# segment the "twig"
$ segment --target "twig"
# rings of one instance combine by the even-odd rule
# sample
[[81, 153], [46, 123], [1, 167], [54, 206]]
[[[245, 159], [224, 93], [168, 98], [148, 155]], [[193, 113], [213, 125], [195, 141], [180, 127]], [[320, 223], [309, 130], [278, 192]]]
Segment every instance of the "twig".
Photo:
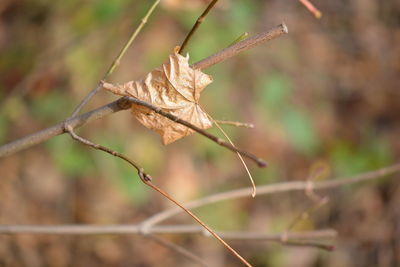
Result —
[[284, 34], [288, 34], [288, 28], [284, 23], [277, 26], [266, 32], [263, 32], [254, 36], [250, 37], [231, 46], [222, 50], [214, 55], [192, 65], [193, 68], [202, 69], [209, 67], [236, 55], [241, 52], [249, 49], [255, 46], [278, 37]]
[[191, 129], [213, 141], [218, 144], [234, 152], [240, 153], [241, 155], [250, 159], [257, 163], [259, 167], [266, 167], [267, 163], [262, 159], [246, 151], [240, 149], [234, 146], [220, 138], [217, 137], [194, 125], [184, 120], [183, 120], [176, 116], [164, 111], [160, 108], [139, 99], [131, 97], [126, 97], [130, 102], [146, 107], [163, 116], [173, 121], [181, 124]]
[[299, 0], [314, 16], [318, 19], [322, 17], [322, 13], [308, 0]]
[[[251, 195], [254, 198], [256, 195], [256, 186], [253, 178], [251, 173], [248, 168], [248, 167], [240, 153], [236, 152], [238, 157], [246, 171], [247, 174], [249, 178], [253, 188], [253, 191]], [[215, 124], [220, 131], [222, 133], [232, 146], [234, 146], [234, 144], [227, 134], [219, 124], [208, 114], [207, 115]]]
[[213, 120], [219, 124], [227, 125], [232, 126], [239, 127], [250, 128], [254, 128], [254, 124], [250, 123], [239, 122], [235, 121], [218, 120]]
[[[155, 234], [202, 234], [207, 237], [211, 237], [211, 234], [205, 234], [204, 228], [197, 225], [167, 225], [155, 226], [149, 229], [144, 234], [141, 224], [137, 225], [0, 225], [0, 234], [6, 234], [10, 235], [21, 234], [62, 235], [115, 235], [138, 234], [142, 235], [146, 237], [151, 236], [155, 237]], [[332, 239], [337, 237], [337, 232], [332, 229], [321, 229], [321, 230], [298, 232], [266, 233], [254, 231], [231, 231], [233, 232], [220, 231], [216, 232], [220, 237], [226, 240], [239, 241], [278, 242], [283, 245], [292, 245], [293, 241], [297, 243], [302, 242], [306, 244], [320, 244], [309, 240], [319, 240]], [[283, 235], [287, 241], [282, 241]]]
[[295, 218], [289, 225], [287, 228], [287, 231], [291, 230], [302, 221], [308, 219], [312, 213], [313, 213], [328, 202], [329, 198], [328, 197], [324, 197], [326, 198], [323, 198], [319, 201], [299, 214]]
[[[80, 103], [73, 112], [71, 116], [64, 121], [63, 127], [65, 132], [69, 133], [72, 138], [77, 141], [83, 144], [99, 150], [103, 151], [112, 155], [120, 158], [127, 162], [135, 168], [138, 172], [139, 177], [149, 180], [152, 178], [148, 174], [144, 173], [143, 169], [137, 164], [124, 155], [120, 153], [101, 145], [93, 143], [91, 141], [79, 136], [74, 132], [74, 128], [70, 124], [70, 119], [78, 115], [80, 111], [87, 103], [101, 88], [101, 79], [98, 86], [89, 93]], [[141, 23], [139, 25], [131, 35], [127, 42], [113, 62], [104, 76], [103, 79], [105, 79], [111, 75], [119, 64], [122, 58], [132, 43], [136, 38], [146, 23], [149, 17], [152, 13], [158, 4], [159, 4], [160, 0], [156, 0], [142, 19]]]
[[282, 235], [286, 235], [290, 239], [304, 240], [315, 239], [331, 239], [337, 237], [337, 231], [330, 229], [323, 229], [322, 230], [299, 232], [291, 232], [285, 233], [287, 232], [272, 234], [268, 233], [256, 232], [218, 232], [222, 237], [228, 240], [242, 240], [263, 241], [281, 241]]
[[242, 34], [231, 43], [228, 47], [233, 45], [247, 38], [249, 34], [247, 33], [249, 32], [245, 32]]
[[[278, 26], [271, 30], [258, 34], [259, 38], [252, 37], [238, 43], [234, 46], [228, 48], [203, 60], [192, 65], [192, 67], [199, 69], [204, 69], [229, 58], [241, 52], [261, 43], [275, 38], [287, 32], [286, 25], [283, 24]], [[0, 147], [0, 158], [11, 154], [43, 142], [53, 137], [64, 133], [64, 123], [60, 123], [38, 132], [11, 142]], [[87, 122], [97, 119], [103, 118], [104, 116], [109, 115], [122, 110], [129, 109], [130, 105], [126, 105], [127, 101], [122, 98], [120, 99], [96, 109], [70, 119], [68, 124], [75, 128], [81, 126]], [[235, 47], [242, 44], [246, 47], [244, 49], [239, 50]], [[253, 43], [248, 43], [251, 39]]]
[[328, 251], [333, 251], [335, 248], [335, 246], [328, 244], [323, 243], [314, 241], [304, 241], [292, 240], [288, 240], [290, 241], [280, 242], [280, 243], [284, 245], [291, 246], [311, 247], [312, 247]]
[[[104, 76], [102, 80], [104, 80], [110, 76], [118, 65], [120, 64], [120, 61], [130, 46], [142, 29], [147, 22], [148, 19], [153, 12], [157, 6], [159, 4], [160, 0], [156, 0], [142, 19], [140, 24], [139, 25], [132, 34], [116, 58], [113, 62]], [[75, 109], [72, 114], [67, 120], [67, 121], [73, 117], [75, 117], [80, 111], [87, 103], [101, 88], [101, 84], [100, 81], [96, 88], [93, 89], [79, 104]]]
[[314, 192], [313, 187], [313, 179], [314, 179], [321, 175], [323, 169], [319, 168], [321, 169], [316, 169], [315, 171], [311, 172], [310, 176], [306, 179], [307, 185], [305, 190], [305, 194], [313, 203], [313, 205], [309, 207], [302, 212], [298, 214], [295, 218], [289, 225], [286, 229], [286, 231], [290, 231], [291, 230], [302, 221], [307, 219], [312, 215], [310, 214], [314, 213], [323, 206], [329, 201], [329, 197], [325, 196], [325, 197], [320, 196], [316, 193]]
[[204, 266], [207, 267], [208, 265], [201, 258], [197, 256], [193, 253], [186, 249], [165, 239], [159, 237], [155, 235], [149, 234], [145, 236], [161, 245], [170, 249], [181, 255], [194, 262], [200, 265], [200, 266]]
[[[190, 211], [164, 191], [157, 186], [151, 182], [152, 178], [151, 176], [145, 173], [143, 169], [134, 162], [127, 157], [122, 154], [100, 145], [96, 144], [77, 135], [72, 130], [71, 126], [66, 126], [65, 130], [69, 132], [73, 139], [93, 148], [103, 151], [112, 155], [120, 158], [127, 162], [134, 167], [138, 171], [138, 175], [142, 182], [156, 191], [172, 202], [180, 208], [195, 220], [203, 227], [213, 236], [221, 243], [234, 255], [238, 258], [245, 264], [248, 266], [251, 266], [245, 259], [228, 244], [217, 234], [210, 228], [200, 219]], [[141, 227], [141, 233], [146, 234], [148, 228], [144, 227]]]
[[[55, 125], [22, 138], [16, 140], [0, 147], [0, 158], [5, 157], [12, 154], [17, 152], [48, 140], [49, 139], [58, 135], [65, 133], [64, 128], [64, 121]], [[74, 128], [77, 128], [85, 124], [123, 110], [129, 109], [131, 105], [126, 101], [121, 98], [120, 99], [76, 117], [69, 119], [69, 125]]]
[[214, 6], [216, 4], [218, 0], [212, 0], [205, 10], [198, 18], [188, 34], [183, 42], [180, 47], [178, 51], [179, 54], [181, 54], [184, 49], [191, 38], [200, 25], [202, 23], [209, 12]]
[[73, 131], [71, 126], [67, 126], [66, 130], [68, 131], [73, 139], [83, 144], [91, 147], [95, 149], [103, 151], [121, 159], [127, 162], [137, 170], [139, 177], [144, 177], [145, 180], [152, 180], [151, 176], [145, 173], [142, 167], [141, 167], [136, 163], [124, 155], [116, 151], [114, 151], [106, 147], [92, 142], [79, 136]]
[[[338, 187], [342, 186], [376, 179], [399, 172], [400, 172], [400, 163], [399, 163], [373, 171], [364, 173], [346, 178], [338, 178], [328, 181], [318, 182], [314, 182], [314, 189], [319, 190]], [[251, 187], [230, 191], [213, 195], [184, 204], [186, 208], [193, 209], [214, 203], [226, 200], [231, 200], [246, 197], [252, 192], [252, 187]], [[294, 182], [286, 182], [269, 185], [258, 186], [257, 191], [258, 195], [305, 190], [308, 185], [308, 182], [296, 181]], [[180, 209], [172, 208], [154, 215], [143, 222], [144, 225], [149, 228], [181, 212]]]
[[[66, 235], [116, 235], [137, 234], [147, 237], [151, 236], [155, 238], [155, 234], [202, 234], [207, 237], [211, 237], [211, 234], [205, 234], [205, 229], [197, 225], [169, 225], [155, 226], [147, 230], [147, 232], [143, 232], [142, 226], [140, 225], [0, 225], [0, 234], [15, 235], [15, 234]], [[233, 232], [219, 231], [215, 232], [224, 240], [239, 241], [278, 242], [283, 245], [294, 245], [291, 243], [297, 243], [302, 242], [304, 246], [308, 246], [319, 247], [322, 243], [311, 240], [319, 240], [332, 239], [337, 237], [337, 232], [332, 229], [321, 229], [321, 230], [298, 232], [266, 233], [254, 231], [231, 231]], [[281, 241], [284, 235], [286, 241]], [[179, 248], [180, 246], [172, 244]]]
[[[84, 225], [0, 225], [0, 234], [33, 234], [66, 235], [112, 235], [139, 234], [154, 234], [204, 234], [204, 228], [197, 225], [157, 225], [148, 229], [144, 233], [141, 224], [128, 224], [106, 225], [94, 225], [86, 224]], [[283, 235], [287, 235], [289, 239], [305, 240], [310, 239], [329, 239], [337, 237], [337, 231], [330, 229], [321, 229], [321, 230], [298, 232], [266, 233], [255, 231], [216, 231], [220, 236], [228, 240], [243, 240], [266, 241], [280, 241]]]
[[[195, 220], [213, 236], [224, 246], [236, 257], [242, 261], [246, 266], [251, 266], [244, 258], [225, 241], [214, 231], [200, 219], [194, 214], [173, 198], [167, 193], [162, 190], [151, 182], [150, 180], [142, 179], [142, 176], [141, 179], [145, 184], [149, 186], [153, 189], [161, 194], [181, 209], [188, 214]], [[148, 228], [146, 225], [142, 225], [141, 228], [141, 232], [146, 233]]]

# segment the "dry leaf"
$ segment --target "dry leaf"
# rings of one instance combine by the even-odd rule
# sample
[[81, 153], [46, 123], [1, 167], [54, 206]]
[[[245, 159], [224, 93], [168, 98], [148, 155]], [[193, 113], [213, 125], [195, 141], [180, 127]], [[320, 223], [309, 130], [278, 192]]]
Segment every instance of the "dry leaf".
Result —
[[[209, 84], [213, 81], [211, 76], [189, 66], [189, 56], [184, 57], [177, 53], [178, 48], [170, 55], [167, 62], [160, 67], [147, 74], [145, 78], [139, 81], [131, 81], [121, 85], [116, 85], [108, 83], [103, 83], [104, 88], [118, 95], [133, 97], [145, 101], [163, 109], [165, 111], [200, 128], [205, 129], [210, 128], [212, 124], [207, 115], [202, 109], [198, 103], [201, 91]], [[145, 107], [134, 104], [132, 107], [132, 111], [135, 117], [145, 126], [150, 129], [154, 130], [161, 135], [164, 144], [169, 144], [194, 132], [190, 128], [172, 121]]]

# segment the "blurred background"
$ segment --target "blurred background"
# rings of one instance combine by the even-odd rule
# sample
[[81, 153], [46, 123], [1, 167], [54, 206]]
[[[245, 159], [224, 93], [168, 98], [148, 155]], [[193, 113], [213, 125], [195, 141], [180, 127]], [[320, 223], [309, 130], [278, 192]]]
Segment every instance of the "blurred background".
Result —
[[[254, 123], [255, 129], [224, 127], [236, 144], [268, 160], [269, 168], [259, 169], [249, 161], [249, 167], [258, 185], [287, 181], [306, 180], [317, 167], [323, 169], [317, 180], [349, 176], [392, 164], [400, 157], [400, 2], [395, 0], [312, 1], [324, 14], [318, 21], [296, 0], [222, 0], [211, 12], [186, 49], [193, 63], [226, 47], [245, 31], [254, 34], [286, 21], [290, 33], [204, 71], [214, 76], [214, 82], [202, 93], [201, 104], [214, 119], [233, 120]], [[0, 145], [62, 121], [101, 78], [153, 1], [109, 0], [0, 0]], [[134, 170], [125, 163], [104, 153], [87, 148], [64, 135], [0, 160], [0, 224], [135, 224], [173, 205], [140, 182]], [[246, 258], [256, 266], [400, 266], [400, 183], [398, 174], [381, 180], [325, 191], [320, 194], [331, 197], [328, 203], [294, 228], [297, 232], [332, 227], [339, 232], [334, 253], [311, 248], [293, 248], [265, 242], [229, 242]], [[140, 125], [126, 110], [91, 123], [76, 131], [82, 136], [126, 154], [139, 163], [155, 178], [154, 182], [177, 199], [184, 202], [204, 196], [249, 186], [245, 170], [236, 155], [195, 134], [164, 147], [158, 135]], [[191, 262], [150, 240], [134, 235], [77, 236], [1, 235], [0, 240], [0, 266], [195, 266]], [[163, 0], [109, 81], [121, 83], [140, 78], [163, 62], [176, 45], [180, 44], [209, 1]], [[218, 230], [249, 230], [272, 233], [284, 231], [297, 215], [314, 204], [302, 192], [243, 198], [203, 207], [195, 211], [206, 223]], [[241, 266], [216, 240], [198, 235], [162, 235], [167, 239], [188, 248], [214, 266]], [[100, 92], [85, 109], [89, 110], [116, 99], [111, 93]], [[168, 223], [194, 223], [186, 214], [171, 219]]]

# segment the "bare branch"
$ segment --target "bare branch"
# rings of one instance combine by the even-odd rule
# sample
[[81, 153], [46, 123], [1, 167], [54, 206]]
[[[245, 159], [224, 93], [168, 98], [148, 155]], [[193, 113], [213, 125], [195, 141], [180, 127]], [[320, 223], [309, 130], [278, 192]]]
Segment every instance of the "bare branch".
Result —
[[250, 123], [241, 122], [235, 121], [217, 120], [213, 120], [217, 123], [221, 125], [225, 125], [239, 127], [250, 128], [254, 128], [254, 124]]
[[[9, 155], [32, 146], [43, 142], [55, 136], [65, 133], [64, 128], [64, 121], [55, 125], [35, 133], [19, 139], [4, 145], [0, 147], [0, 158], [5, 157]], [[91, 111], [70, 119], [68, 124], [74, 128], [77, 128], [91, 121], [99, 119], [116, 112], [130, 108], [130, 104], [126, 101], [122, 99], [117, 100]]]
[[[157, 225], [148, 229], [143, 233], [141, 224], [135, 225], [128, 224], [114, 225], [88, 225], [0, 225], [0, 234], [39, 234], [62, 235], [100, 235], [115, 234], [119, 235], [128, 234], [141, 234], [145, 235], [150, 234], [202, 234], [206, 236], [210, 236], [209, 234], [205, 234], [205, 230], [201, 226], [195, 225]], [[285, 234], [290, 239], [304, 240], [315, 239], [331, 239], [337, 237], [337, 231], [330, 229], [322, 229], [322, 230], [299, 232], [267, 233], [252, 231], [234, 231], [230, 232], [220, 231], [216, 231], [220, 236], [228, 240], [244, 240], [267, 241], [280, 241]]]
[[242, 34], [233, 41], [228, 47], [233, 45], [247, 38], [249, 34], [248, 32], [245, 32]]
[[[147, 22], [148, 19], [153, 12], [157, 6], [159, 4], [160, 0], [156, 0], [147, 12], [145, 16], [142, 19], [140, 24], [139, 25], [131, 35], [130, 37], [116, 58], [113, 62], [104, 76], [102, 80], [106, 79], [114, 72], [115, 68], [119, 65], [122, 58], [125, 54], [128, 49], [136, 38], [144, 26]], [[93, 89], [79, 104], [75, 109], [72, 114], [66, 121], [68, 122], [71, 118], [76, 116], [87, 103], [101, 88], [101, 84], [100, 81], [96, 88]]]
[[[156, 237], [155, 234], [201, 234], [207, 237], [212, 237], [201, 226], [195, 225], [169, 225], [155, 226], [147, 230], [147, 232], [142, 232], [142, 225], [0, 225], [0, 234], [6, 234], [10, 235], [21, 234], [64, 235], [104, 235], [111, 234], [116, 235], [135, 234], [142, 235], [146, 237]], [[233, 242], [238, 241], [278, 242], [282, 245], [295, 246], [308, 246], [331, 250], [332, 246], [314, 240], [323, 240], [332, 239], [337, 237], [337, 232], [332, 229], [321, 229], [321, 230], [298, 232], [266, 233], [254, 231], [235, 231], [229, 232], [221, 231], [215, 232], [222, 238]], [[175, 250], [181, 250], [182, 248], [176, 244], [170, 243], [168, 247]], [[190, 254], [195, 257], [191, 252], [187, 251]], [[176, 249], [172, 248], [174, 245]], [[175, 251], [179, 253], [182, 251]]]
[[189, 41], [200, 25], [202, 23], [209, 12], [214, 6], [217, 2], [219, 0], [212, 0], [205, 10], [204, 11], [198, 18], [188, 34], [180, 47], [178, 53], [181, 54], [184, 49]]
[[308, 0], [298, 0], [317, 18], [318, 19], [320, 19], [322, 17], [322, 13]]
[[284, 23], [275, 27], [268, 31], [260, 33], [254, 36], [250, 37], [224, 49], [217, 53], [203, 60], [192, 65], [193, 68], [204, 69], [221, 62], [253, 47], [276, 38], [284, 34], [288, 34], [288, 28]]
[[144, 172], [143, 168], [138, 165], [138, 164], [121, 153], [118, 152], [110, 149], [104, 146], [97, 144], [94, 143], [86, 139], [79, 136], [73, 131], [71, 126], [67, 125], [65, 129], [67, 131], [68, 131], [72, 138], [77, 141], [83, 144], [91, 147], [98, 150], [108, 153], [125, 161], [135, 168], [138, 172], [138, 176], [142, 178], [148, 180], [152, 180], [151, 176]]
[[[364, 173], [346, 178], [336, 178], [332, 180], [320, 182], [313, 182], [313, 190], [319, 190], [338, 187], [381, 178], [395, 173], [400, 172], [400, 163], [398, 163], [393, 165], [373, 171]], [[192, 209], [218, 202], [246, 197], [252, 192], [252, 187], [230, 191], [213, 195], [184, 204], [186, 208]], [[272, 194], [277, 193], [294, 191], [305, 190], [309, 185], [310, 181], [297, 181], [293, 182], [286, 182], [269, 185], [258, 186], [257, 191], [258, 195]], [[147, 227], [151, 227], [181, 212], [179, 208], [172, 208], [165, 211], [158, 213], [144, 221], [143, 224]]]
[[[246, 259], [245, 259], [234, 249], [213, 230], [207, 225], [199, 218], [188, 209], [169, 195], [169, 194], [165, 192], [155, 185], [149, 180], [144, 179], [143, 180], [141, 176], [142, 181], [156, 191], [172, 202], [178, 207], [185, 212], [201, 225], [206, 231], [214, 237], [226, 248], [236, 257], [240, 260], [247, 266], [251, 266], [247, 261]], [[141, 227], [141, 231], [142, 233], [146, 233], [148, 228], [147, 226], [142, 224]]]
[[[285, 25], [280, 25], [269, 31], [264, 32], [240, 42], [230, 47], [225, 49], [218, 53], [192, 65], [193, 68], [204, 69], [231, 57], [242, 51], [249, 49], [254, 46], [277, 37], [288, 31]], [[0, 158], [11, 154], [43, 142], [55, 136], [65, 133], [64, 128], [64, 123], [60, 123], [38, 132], [6, 144], [0, 147]], [[74, 129], [95, 119], [99, 119], [116, 112], [131, 108], [128, 102], [122, 98], [111, 103], [68, 120], [68, 124], [74, 128]], [[234, 47], [239, 46], [245, 46], [245, 49], [239, 50]], [[248, 40], [252, 40], [250, 44]], [[254, 37], [261, 36], [258, 38]]]
[[314, 241], [308, 241], [288, 240], [290, 241], [280, 242], [282, 245], [291, 246], [311, 247], [328, 251], [332, 251], [336, 248], [332, 245]]

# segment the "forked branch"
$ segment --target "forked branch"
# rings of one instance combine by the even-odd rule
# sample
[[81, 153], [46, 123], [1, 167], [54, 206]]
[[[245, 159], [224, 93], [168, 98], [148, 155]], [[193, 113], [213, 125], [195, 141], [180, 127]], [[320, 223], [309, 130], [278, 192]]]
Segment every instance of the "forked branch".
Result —
[[[229, 58], [234, 56], [238, 53], [249, 49], [266, 41], [271, 40], [280, 36], [283, 34], [287, 33], [287, 28], [285, 24], [282, 24], [268, 31], [263, 32], [255, 36], [242, 41], [230, 47], [225, 49], [220, 52], [192, 65], [193, 68], [204, 69]], [[45, 141], [55, 136], [65, 133], [64, 127], [64, 123], [60, 123], [53, 126], [30, 135], [11, 142], [0, 147], [0, 158], [7, 156]], [[122, 98], [120, 99], [98, 108], [78, 116], [73, 117], [68, 120], [68, 124], [74, 128], [74, 129], [83, 125], [93, 120], [102, 118], [105, 116], [124, 110], [129, 109], [130, 107], [129, 102], [127, 106], [127, 101]], [[238, 49], [238, 47], [242, 47], [242, 49]]]

